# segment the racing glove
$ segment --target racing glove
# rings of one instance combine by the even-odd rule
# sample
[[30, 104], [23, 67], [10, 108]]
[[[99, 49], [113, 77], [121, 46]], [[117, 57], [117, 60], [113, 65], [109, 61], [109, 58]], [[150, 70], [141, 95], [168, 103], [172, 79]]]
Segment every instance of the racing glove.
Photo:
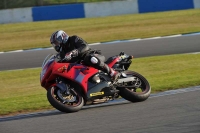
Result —
[[78, 50], [76, 48], [75, 50], [71, 50], [73, 51], [67, 53], [65, 56], [64, 60], [68, 60], [67, 61], [71, 60], [71, 58], [79, 56], [78, 55]]

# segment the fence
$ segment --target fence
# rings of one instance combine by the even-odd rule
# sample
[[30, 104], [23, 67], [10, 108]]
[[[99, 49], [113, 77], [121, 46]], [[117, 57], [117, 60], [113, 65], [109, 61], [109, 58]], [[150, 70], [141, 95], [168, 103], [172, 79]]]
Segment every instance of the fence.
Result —
[[[63, 19], [84, 18], [96, 17], [109, 16], [127, 14], [135, 14], [139, 13], [156, 12], [163, 11], [180, 10], [191, 9], [200, 8], [200, 0], [120, 0], [122, 1], [117, 0], [119, 1], [105, 2], [81, 3], [73, 4], [51, 5], [53, 6], [37, 6], [25, 8], [8, 9], [4, 10], [0, 10], [0, 24], [8, 23], [27, 22], [37, 21], [56, 20]], [[74, 2], [77, 1], [78, 3], [78, 0], [74, 0]]]

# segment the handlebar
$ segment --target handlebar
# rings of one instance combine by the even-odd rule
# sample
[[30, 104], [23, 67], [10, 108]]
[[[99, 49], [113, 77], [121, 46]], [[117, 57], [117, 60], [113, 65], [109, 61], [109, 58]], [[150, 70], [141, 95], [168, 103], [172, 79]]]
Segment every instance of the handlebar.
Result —
[[120, 52], [119, 57], [120, 55], [121, 59], [133, 59], [134, 57], [135, 56], [125, 54], [124, 52]]

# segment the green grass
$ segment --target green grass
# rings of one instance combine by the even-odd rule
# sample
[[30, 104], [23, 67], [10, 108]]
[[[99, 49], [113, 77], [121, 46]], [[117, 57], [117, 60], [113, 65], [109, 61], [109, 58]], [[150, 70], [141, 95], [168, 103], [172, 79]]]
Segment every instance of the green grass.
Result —
[[[132, 65], [130, 66], [130, 70], [134, 70], [134, 71], [138, 72], [147, 78], [151, 85], [152, 89], [152, 93], [174, 89], [187, 87], [200, 85], [200, 80], [199, 76], [200, 70], [200, 54], [183, 54], [179, 55], [159, 56], [152, 57], [140, 58], [133, 59]], [[0, 85], [1, 83], [0, 92], [0, 116], [17, 114], [27, 112], [32, 112], [40, 110], [46, 110], [53, 109], [47, 100], [46, 95], [46, 90], [40, 86], [39, 77], [41, 69], [37, 68], [38, 69], [29, 69], [9, 71], [0, 71]]]
[[115, 40], [131, 39], [136, 38], [143, 38], [159, 36], [164, 36], [168, 35], [185, 33], [196, 32], [200, 31], [199, 21], [200, 23], [200, 9], [195, 10], [191, 10], [175, 11], [154, 13], [140, 14], [134, 14], [117, 16], [94, 18], [75, 19], [67, 20], [50, 21], [36, 22], [27, 23], [7, 24], [0, 24], [0, 31], [1, 34], [0, 39], [0, 51], [8, 51], [22, 49], [26, 49], [42, 47], [50, 47], [49, 39], [52, 33], [57, 30], [61, 29], [66, 31], [70, 36], [75, 34], [80, 36], [84, 39], [89, 43], [110, 41]]
[[9, 114], [14, 112], [31, 111], [36, 110], [42, 108], [47, 108], [48, 103], [46, 97], [46, 90], [45, 90], [40, 87], [39, 76], [40, 70], [38, 69], [25, 69], [27, 70], [9, 71], [4, 71], [0, 72], [0, 81], [1, 85], [0, 94], [1, 98], [0, 107], [0, 115], [3, 114]]

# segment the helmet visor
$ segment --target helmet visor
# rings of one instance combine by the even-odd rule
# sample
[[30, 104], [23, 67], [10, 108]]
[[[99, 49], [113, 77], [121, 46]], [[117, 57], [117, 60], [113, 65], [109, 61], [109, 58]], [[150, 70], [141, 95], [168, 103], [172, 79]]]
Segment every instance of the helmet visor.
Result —
[[61, 44], [56, 41], [55, 41], [51, 43], [53, 47], [60, 46], [60, 45]]
[[60, 52], [60, 43], [57, 41], [55, 41], [51, 43], [54, 48], [57, 52]]

